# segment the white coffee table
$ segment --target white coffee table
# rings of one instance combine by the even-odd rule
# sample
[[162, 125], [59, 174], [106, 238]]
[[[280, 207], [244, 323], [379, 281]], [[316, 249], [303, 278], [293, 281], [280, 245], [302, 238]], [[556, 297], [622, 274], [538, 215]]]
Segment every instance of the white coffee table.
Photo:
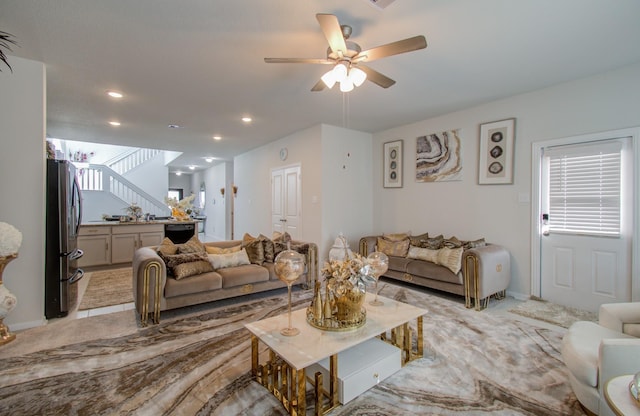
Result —
[[[385, 305], [375, 307], [367, 304], [374, 296], [368, 293], [365, 303], [367, 314], [367, 321], [363, 327], [348, 332], [337, 332], [321, 330], [313, 327], [306, 322], [306, 308], [292, 312], [292, 325], [300, 330], [300, 334], [292, 337], [281, 335], [280, 330], [288, 325], [288, 314], [284, 314], [244, 325], [252, 333], [252, 372], [259, 382], [278, 398], [291, 415], [306, 415], [306, 381], [305, 369], [311, 365], [329, 357], [330, 367], [330, 384], [329, 392], [323, 391], [322, 375], [313, 380], [315, 387], [315, 414], [320, 415], [338, 406], [338, 392], [337, 385], [339, 353], [375, 337], [380, 337], [402, 349], [402, 365], [423, 355], [423, 325], [422, 318], [428, 311], [424, 309], [379, 296]], [[259, 360], [259, 341], [268, 346], [269, 360], [261, 366]], [[417, 320], [416, 331], [409, 331], [409, 321]], [[412, 348], [411, 338], [414, 332], [417, 338], [416, 349]], [[323, 397], [327, 397], [329, 402], [327, 406], [323, 406]]]

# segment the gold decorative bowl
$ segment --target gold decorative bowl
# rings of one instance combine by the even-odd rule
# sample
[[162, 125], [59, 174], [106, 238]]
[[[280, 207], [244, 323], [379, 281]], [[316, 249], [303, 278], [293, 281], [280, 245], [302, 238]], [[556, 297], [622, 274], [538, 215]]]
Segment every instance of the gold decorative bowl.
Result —
[[350, 319], [344, 320], [337, 319], [335, 315], [329, 318], [316, 319], [312, 308], [310, 305], [307, 309], [306, 316], [307, 322], [314, 327], [323, 330], [340, 332], [353, 330], [362, 327], [366, 322], [366, 308], [361, 308], [359, 313], [350, 315]]

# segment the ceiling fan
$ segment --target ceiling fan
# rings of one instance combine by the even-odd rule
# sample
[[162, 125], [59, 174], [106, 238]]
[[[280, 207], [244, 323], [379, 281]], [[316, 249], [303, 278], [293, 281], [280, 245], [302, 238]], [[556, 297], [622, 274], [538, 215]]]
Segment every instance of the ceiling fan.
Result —
[[340, 89], [344, 92], [351, 91], [354, 87], [362, 84], [366, 79], [386, 89], [395, 84], [394, 80], [367, 66], [363, 63], [390, 56], [426, 48], [427, 44], [424, 36], [417, 36], [379, 46], [363, 51], [361, 47], [354, 42], [348, 40], [352, 32], [352, 28], [347, 25], [340, 25], [336, 16], [331, 14], [315, 14], [329, 45], [326, 58], [264, 58], [266, 63], [303, 63], [333, 65], [332, 69], [323, 75], [321, 79], [313, 87], [310, 91], [323, 91], [325, 87], [332, 88], [336, 82], [340, 83]]

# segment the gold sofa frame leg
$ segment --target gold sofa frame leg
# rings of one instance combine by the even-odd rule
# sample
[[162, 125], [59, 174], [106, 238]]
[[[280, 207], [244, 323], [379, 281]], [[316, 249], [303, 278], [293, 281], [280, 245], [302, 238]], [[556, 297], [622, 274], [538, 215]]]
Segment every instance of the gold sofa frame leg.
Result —
[[[465, 304], [466, 308], [472, 308], [472, 298], [475, 298], [475, 310], [479, 312], [482, 308], [481, 301], [479, 297], [479, 286], [478, 265], [478, 261], [476, 257], [472, 255], [466, 255], [465, 258], [466, 269], [464, 274], [465, 294]], [[473, 295], [471, 292], [471, 284], [473, 284]]]
[[161, 266], [159, 262], [155, 261], [150, 261], [145, 267], [143, 273], [143, 282], [142, 305], [140, 316], [141, 324], [144, 328], [148, 322], [149, 308], [150, 274], [152, 269], [155, 269], [155, 283], [154, 304], [152, 321], [154, 324], [158, 324], [160, 319], [160, 276]]

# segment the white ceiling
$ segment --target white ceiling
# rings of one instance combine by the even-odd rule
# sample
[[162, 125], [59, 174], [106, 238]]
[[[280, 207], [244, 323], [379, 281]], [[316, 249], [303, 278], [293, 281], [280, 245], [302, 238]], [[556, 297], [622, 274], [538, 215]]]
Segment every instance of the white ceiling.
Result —
[[[205, 155], [230, 160], [236, 155], [321, 122], [368, 132], [376, 132], [509, 96], [596, 74], [640, 61], [640, 0], [397, 0], [382, 11], [361, 0], [0, 0], [0, 30], [12, 33], [19, 44], [9, 54], [44, 62], [47, 68], [47, 135], [63, 139], [183, 151], [183, 155], [173, 163], [174, 168], [193, 164], [206, 168]], [[351, 39], [366, 49], [417, 35], [426, 36], [428, 48], [371, 62], [369, 66], [398, 81], [387, 90], [369, 82], [348, 94], [347, 107], [339, 90], [309, 91], [328, 67], [308, 64], [265, 64], [263, 57], [325, 57], [327, 45], [314, 14], [331, 13], [354, 28]], [[125, 92], [125, 98], [115, 103], [104, 94], [109, 88]], [[239, 119], [247, 114], [255, 120], [246, 126]], [[106, 123], [115, 118], [123, 123], [116, 129]], [[211, 139], [215, 133], [224, 137], [217, 143]], [[182, 125], [181, 129], [167, 128], [171, 123]]]

